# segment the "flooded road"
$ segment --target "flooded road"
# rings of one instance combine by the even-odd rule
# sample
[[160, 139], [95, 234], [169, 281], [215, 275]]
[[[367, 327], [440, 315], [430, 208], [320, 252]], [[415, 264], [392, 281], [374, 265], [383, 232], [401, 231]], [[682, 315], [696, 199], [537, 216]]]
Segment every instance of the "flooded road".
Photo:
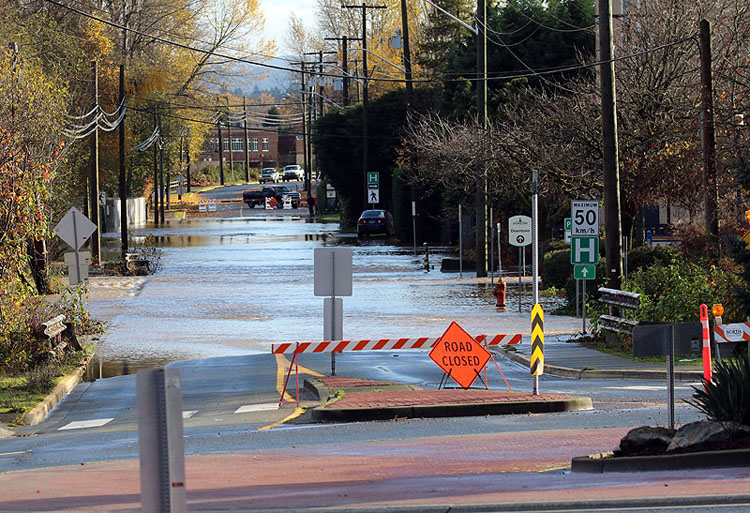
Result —
[[[339, 233], [337, 223], [310, 222], [303, 217], [268, 215], [255, 211], [252, 217], [191, 219], [169, 222], [165, 227], [135, 230], [134, 237], [153, 236], [162, 253], [161, 266], [155, 275], [136, 280], [128, 294], [112, 295], [93, 293], [89, 306], [93, 316], [110, 321], [97, 354], [103, 365], [152, 366], [180, 360], [268, 352], [272, 343], [321, 340], [323, 335], [323, 298], [313, 296], [313, 248], [327, 246], [353, 247], [353, 296], [343, 298], [345, 339], [440, 336], [454, 319], [471, 333], [529, 333], [530, 297], [524, 298], [522, 315], [518, 313], [513, 279], [509, 279], [509, 312], [498, 313], [488, 279], [478, 279], [468, 274], [440, 273], [440, 260], [451, 255], [451, 248], [430, 247], [430, 258], [436, 270], [425, 272], [421, 254], [415, 258], [411, 244], [404, 246], [382, 239], [359, 240], [352, 234]], [[578, 326], [578, 322], [549, 316], [549, 331], [573, 332]], [[92, 291], [106, 287], [106, 278], [92, 278], [89, 285]]]

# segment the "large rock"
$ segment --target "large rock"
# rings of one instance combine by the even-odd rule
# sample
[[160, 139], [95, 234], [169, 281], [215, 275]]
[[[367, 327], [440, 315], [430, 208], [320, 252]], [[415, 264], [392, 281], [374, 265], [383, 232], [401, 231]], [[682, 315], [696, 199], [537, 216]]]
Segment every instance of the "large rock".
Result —
[[675, 433], [675, 430], [663, 427], [641, 426], [630, 430], [620, 442], [620, 450], [624, 453], [631, 453], [649, 449], [659, 449], [663, 450], [669, 446]]
[[731, 427], [715, 421], [699, 421], [683, 425], [676, 433], [666, 451], [673, 451], [703, 444], [708, 444], [720, 442], [730, 439], [732, 435]]

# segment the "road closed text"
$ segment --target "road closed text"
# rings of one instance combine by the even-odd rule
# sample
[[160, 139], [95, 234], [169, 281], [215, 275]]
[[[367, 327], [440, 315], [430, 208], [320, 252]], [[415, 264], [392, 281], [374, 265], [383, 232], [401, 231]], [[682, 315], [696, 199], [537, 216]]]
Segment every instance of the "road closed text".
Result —
[[[473, 354], [474, 348], [471, 342], [466, 341], [462, 342], [443, 342], [446, 354], [442, 355], [442, 364], [446, 366], [459, 367], [474, 367], [481, 366], [483, 363], [481, 359], [475, 354]], [[461, 353], [468, 353], [466, 354], [459, 354]]]

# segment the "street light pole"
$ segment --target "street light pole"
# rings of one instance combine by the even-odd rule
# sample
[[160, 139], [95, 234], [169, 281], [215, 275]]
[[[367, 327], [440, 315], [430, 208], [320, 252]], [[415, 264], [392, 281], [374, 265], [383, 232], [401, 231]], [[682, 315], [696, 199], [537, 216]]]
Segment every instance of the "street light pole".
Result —
[[479, 140], [481, 156], [478, 163], [475, 199], [476, 233], [475, 239], [476, 249], [476, 277], [487, 277], [487, 264], [486, 260], [487, 248], [486, 239], [487, 197], [487, 189], [486, 166], [484, 158], [484, 149], [487, 124], [487, 82], [486, 78], [487, 58], [487, 47], [486, 34], [487, 12], [485, 0], [477, 0], [477, 112], [479, 128]]

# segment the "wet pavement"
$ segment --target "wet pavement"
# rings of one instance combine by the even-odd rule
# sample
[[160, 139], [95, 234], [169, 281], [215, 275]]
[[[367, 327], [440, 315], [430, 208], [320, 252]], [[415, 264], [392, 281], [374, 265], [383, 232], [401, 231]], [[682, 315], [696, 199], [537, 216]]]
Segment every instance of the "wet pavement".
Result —
[[[97, 354], [102, 367], [126, 365], [132, 370], [144, 366], [154, 366], [180, 360], [267, 352], [272, 343], [322, 340], [322, 298], [313, 296], [313, 248], [327, 246], [353, 247], [353, 296], [344, 298], [344, 337], [350, 339], [439, 336], [454, 319], [472, 334], [529, 333], [530, 286], [526, 285], [522, 299], [522, 314], [518, 313], [515, 279], [508, 280], [509, 309], [501, 313], [496, 307], [489, 280], [435, 270], [425, 271], [421, 255], [415, 256], [411, 245], [404, 246], [384, 239], [357, 240], [353, 234], [339, 234], [337, 223], [311, 222], [301, 214], [270, 212], [255, 208], [248, 217], [246, 209], [242, 216], [171, 221], [164, 227], [149, 227], [133, 231], [137, 241], [150, 236], [162, 253], [161, 268], [151, 277], [130, 279], [123, 285], [108, 277], [92, 277], [88, 284], [92, 293], [89, 307], [94, 316], [111, 322]], [[580, 320], [546, 315], [546, 333], [572, 333], [580, 329]], [[431, 262], [438, 268], [442, 258], [453, 256], [450, 247], [430, 247]], [[560, 303], [557, 297], [541, 300], [550, 307]], [[110, 246], [116, 245], [117, 239], [109, 239]]]

